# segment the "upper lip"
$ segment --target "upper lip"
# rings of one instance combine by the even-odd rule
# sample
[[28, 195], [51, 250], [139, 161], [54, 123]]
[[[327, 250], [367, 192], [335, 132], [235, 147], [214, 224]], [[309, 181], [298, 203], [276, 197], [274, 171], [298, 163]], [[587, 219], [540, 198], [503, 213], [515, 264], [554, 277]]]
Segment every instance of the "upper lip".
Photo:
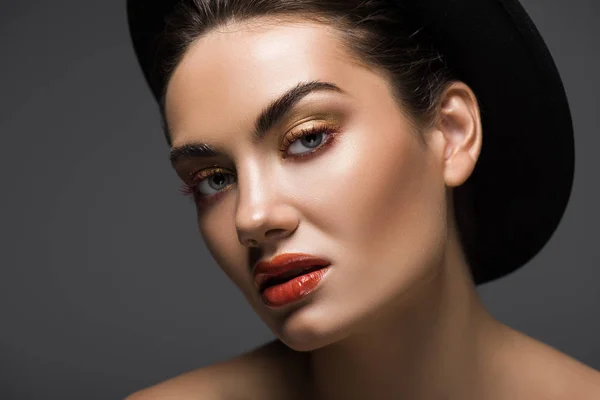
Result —
[[331, 264], [328, 260], [308, 254], [300, 253], [285, 253], [275, 257], [270, 261], [261, 261], [256, 264], [253, 270], [254, 281], [257, 288], [261, 291], [266, 287], [270, 280], [292, 277], [296, 276], [305, 271], [317, 269], [316, 267], [325, 267]]

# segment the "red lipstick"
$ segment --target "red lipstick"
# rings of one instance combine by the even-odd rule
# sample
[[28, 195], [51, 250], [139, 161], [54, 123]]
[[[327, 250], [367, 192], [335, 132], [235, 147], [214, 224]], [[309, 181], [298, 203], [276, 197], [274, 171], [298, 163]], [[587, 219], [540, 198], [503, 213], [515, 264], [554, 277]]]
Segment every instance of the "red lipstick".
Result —
[[253, 272], [255, 284], [261, 293], [263, 301], [269, 306], [274, 307], [282, 306], [297, 301], [311, 293], [317, 286], [326, 272], [330, 269], [327, 267], [331, 264], [328, 260], [310, 255], [301, 253], [288, 253], [279, 255], [274, 258], [269, 262], [265, 261], [258, 262], [255, 267]]

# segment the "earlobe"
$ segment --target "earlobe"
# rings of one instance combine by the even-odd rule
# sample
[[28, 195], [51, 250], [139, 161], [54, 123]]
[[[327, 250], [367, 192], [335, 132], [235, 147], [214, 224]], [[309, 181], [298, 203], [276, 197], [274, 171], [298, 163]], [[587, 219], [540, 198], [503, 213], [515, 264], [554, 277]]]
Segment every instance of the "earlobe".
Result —
[[444, 91], [440, 99], [437, 129], [443, 134], [445, 144], [443, 154], [444, 178], [447, 186], [452, 187], [461, 186], [468, 178], [474, 169], [481, 150], [482, 134], [479, 108], [474, 94], [468, 86], [461, 82], [455, 82]]

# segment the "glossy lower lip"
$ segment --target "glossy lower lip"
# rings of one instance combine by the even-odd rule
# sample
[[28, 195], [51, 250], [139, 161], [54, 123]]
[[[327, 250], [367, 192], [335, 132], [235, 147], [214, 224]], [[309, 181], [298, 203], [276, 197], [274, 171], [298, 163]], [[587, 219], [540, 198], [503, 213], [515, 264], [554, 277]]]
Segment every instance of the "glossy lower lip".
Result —
[[316, 289], [324, 275], [329, 271], [329, 266], [309, 272], [303, 275], [298, 276], [286, 282], [268, 287], [262, 293], [262, 300], [267, 306], [275, 308], [290, 304], [304, 298]]

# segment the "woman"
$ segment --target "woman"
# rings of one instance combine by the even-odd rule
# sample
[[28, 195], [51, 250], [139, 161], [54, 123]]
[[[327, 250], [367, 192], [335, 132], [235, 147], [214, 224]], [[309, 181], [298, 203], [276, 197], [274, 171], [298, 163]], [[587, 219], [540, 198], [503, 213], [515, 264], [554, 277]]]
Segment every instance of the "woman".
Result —
[[574, 157], [570, 114], [562, 84], [548, 51], [524, 10], [515, 0], [474, 0], [458, 2], [439, 0], [320, 1], [316, 0], [193, 0], [149, 2], [128, 0], [129, 23], [136, 53], [160, 109], [174, 168], [196, 205], [199, 229], [212, 256], [279, 340], [239, 357], [187, 373], [130, 395], [127, 399], [595, 399], [600, 398], [600, 373], [494, 319], [482, 306], [474, 286], [508, 274], [529, 261], [551, 237], [565, 209], [572, 185]]

